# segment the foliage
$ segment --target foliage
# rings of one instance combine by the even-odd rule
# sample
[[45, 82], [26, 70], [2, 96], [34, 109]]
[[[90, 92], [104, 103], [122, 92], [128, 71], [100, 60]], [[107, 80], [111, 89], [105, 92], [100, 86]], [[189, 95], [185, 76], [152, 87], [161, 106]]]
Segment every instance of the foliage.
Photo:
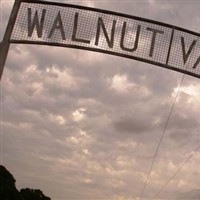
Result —
[[42, 191], [37, 189], [37, 190], [26, 188], [27, 189], [22, 189], [21, 188], [20, 193], [24, 200], [50, 200], [50, 198], [45, 196], [42, 192]]
[[50, 198], [45, 196], [41, 190], [37, 189], [31, 189], [27, 188], [25, 189], [21, 189], [20, 192], [16, 189], [15, 183], [16, 181], [12, 174], [3, 166], [0, 165], [0, 199], [5, 200], [51, 200]]

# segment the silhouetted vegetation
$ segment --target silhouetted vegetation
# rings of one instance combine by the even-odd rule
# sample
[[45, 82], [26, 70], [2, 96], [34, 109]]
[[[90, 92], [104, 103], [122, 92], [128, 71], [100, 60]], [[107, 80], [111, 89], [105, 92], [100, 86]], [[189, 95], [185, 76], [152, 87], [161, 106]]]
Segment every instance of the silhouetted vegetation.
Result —
[[25, 189], [21, 189], [20, 192], [16, 189], [15, 183], [16, 181], [13, 176], [5, 167], [0, 165], [0, 199], [5, 200], [51, 200], [49, 197], [45, 196], [41, 190], [37, 189], [31, 189], [27, 188]]
[[0, 166], [0, 199], [7, 200], [23, 200], [21, 196], [15, 186], [15, 182], [16, 182], [13, 176], [4, 166]]
[[43, 191], [36, 189], [38, 190], [32, 190], [34, 189], [25, 188], [27, 189], [22, 189], [21, 188], [20, 193], [24, 200], [51, 200], [50, 198], [45, 196], [42, 192]]

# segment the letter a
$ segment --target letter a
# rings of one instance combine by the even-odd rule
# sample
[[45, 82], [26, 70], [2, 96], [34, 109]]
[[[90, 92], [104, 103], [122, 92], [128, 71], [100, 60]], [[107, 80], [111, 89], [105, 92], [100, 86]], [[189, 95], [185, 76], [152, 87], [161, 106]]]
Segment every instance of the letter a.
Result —
[[64, 31], [63, 24], [61, 17], [60, 11], [59, 10], [57, 17], [55, 18], [54, 23], [49, 34], [48, 38], [51, 38], [53, 34], [56, 29], [60, 30], [61, 35], [63, 40], [67, 40], [66, 39]]

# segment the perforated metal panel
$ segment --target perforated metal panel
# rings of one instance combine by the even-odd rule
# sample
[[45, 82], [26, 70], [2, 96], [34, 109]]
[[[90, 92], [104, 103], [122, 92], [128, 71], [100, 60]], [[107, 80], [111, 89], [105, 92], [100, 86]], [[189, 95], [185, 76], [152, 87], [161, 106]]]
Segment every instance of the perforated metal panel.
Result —
[[192, 75], [200, 78], [200, 47], [199, 34], [166, 24], [123, 14], [102, 10], [72, 5], [44, 2], [36, 2], [23, 0], [21, 4], [11, 37], [10, 42], [21, 43], [42, 44], [69, 47], [96, 51], [121, 56], [146, 62]]

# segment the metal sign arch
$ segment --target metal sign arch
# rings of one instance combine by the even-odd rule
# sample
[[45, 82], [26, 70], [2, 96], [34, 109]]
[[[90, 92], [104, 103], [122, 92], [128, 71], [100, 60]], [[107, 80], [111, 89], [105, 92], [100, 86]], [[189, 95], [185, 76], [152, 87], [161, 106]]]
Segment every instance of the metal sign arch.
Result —
[[200, 34], [179, 27], [151, 20], [110, 11], [76, 5], [32, 0], [21, 0], [15, 2], [4, 40], [1, 46], [2, 61], [1, 62], [1, 71], [3, 71], [7, 53], [10, 43], [18, 43], [29, 44], [48, 45], [72, 48], [94, 51], [133, 59], [148, 63], [187, 74], [195, 77], [200, 78]]

